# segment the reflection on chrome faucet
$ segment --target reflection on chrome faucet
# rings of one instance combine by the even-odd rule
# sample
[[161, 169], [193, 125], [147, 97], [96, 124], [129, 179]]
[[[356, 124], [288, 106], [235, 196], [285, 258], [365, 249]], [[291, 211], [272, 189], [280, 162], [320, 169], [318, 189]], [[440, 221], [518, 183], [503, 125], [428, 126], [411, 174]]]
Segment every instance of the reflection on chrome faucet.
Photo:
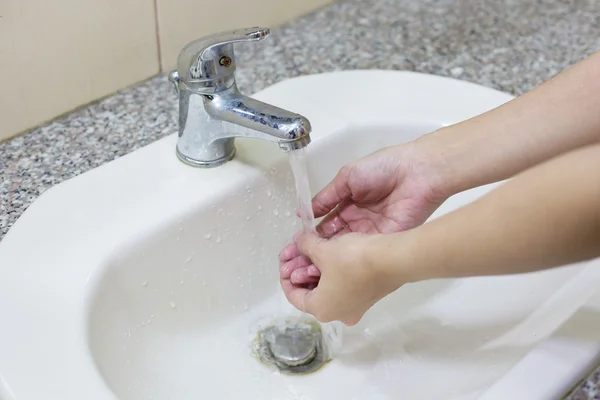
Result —
[[177, 155], [186, 164], [199, 167], [212, 167], [220, 165], [231, 159], [235, 155], [234, 138], [238, 137], [253, 138], [276, 142], [285, 151], [303, 148], [310, 142], [311, 127], [309, 121], [303, 116], [259, 101], [241, 94], [237, 88], [234, 75], [236, 64], [232, 43], [261, 40], [270, 34], [269, 28], [254, 27], [235, 31], [220, 33], [191, 42], [182, 49], [179, 55], [177, 69], [169, 73], [169, 80], [174, 84], [179, 96], [179, 138], [177, 146]]

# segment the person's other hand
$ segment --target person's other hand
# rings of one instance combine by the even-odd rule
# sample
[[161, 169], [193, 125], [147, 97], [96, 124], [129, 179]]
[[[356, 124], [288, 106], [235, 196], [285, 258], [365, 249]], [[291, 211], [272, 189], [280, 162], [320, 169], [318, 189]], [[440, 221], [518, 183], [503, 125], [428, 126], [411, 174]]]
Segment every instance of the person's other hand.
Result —
[[382, 149], [343, 167], [331, 182], [315, 196], [312, 203], [315, 218], [325, 217], [317, 227], [319, 235], [326, 238], [350, 232], [369, 233], [393, 233], [409, 229], [422, 224], [439, 206], [448, 197], [443, 188], [444, 184], [437, 155], [429, 149], [425, 149], [416, 142]]
[[397, 275], [402, 273], [403, 267], [396, 268], [392, 271], [385, 271], [382, 267], [371, 262], [369, 255], [374, 238], [382, 235], [369, 235], [352, 233], [327, 240], [319, 237], [315, 234], [302, 233], [296, 236], [297, 247], [293, 247], [301, 254], [304, 254], [309, 261], [309, 268], [318, 268], [320, 272], [320, 279], [317, 287], [294, 284], [290, 279], [291, 274], [289, 269], [290, 263], [282, 263], [281, 268], [281, 285], [289, 302], [301, 311], [312, 314], [321, 322], [338, 320], [348, 325], [354, 325], [361, 319], [365, 312], [381, 299], [404, 283]]
[[[393, 233], [413, 228], [421, 224], [452, 194], [446, 189], [443, 177], [444, 167], [437, 150], [416, 141], [407, 144], [385, 148], [343, 167], [332, 181], [314, 197], [312, 204], [315, 217], [324, 217], [317, 227], [317, 231], [320, 236], [328, 239], [352, 232], [359, 233]], [[319, 280], [320, 272], [299, 250], [294, 242], [283, 249], [280, 255], [281, 270], [287, 273], [280, 277], [304, 288], [313, 288]]]

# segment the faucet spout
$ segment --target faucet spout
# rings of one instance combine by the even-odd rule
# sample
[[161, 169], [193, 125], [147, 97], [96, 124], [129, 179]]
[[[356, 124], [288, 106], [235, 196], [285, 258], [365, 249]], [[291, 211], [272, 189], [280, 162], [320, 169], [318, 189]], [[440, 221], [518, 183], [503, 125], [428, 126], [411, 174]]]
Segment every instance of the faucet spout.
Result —
[[208, 114], [213, 117], [248, 129], [234, 129], [230, 132], [224, 133], [223, 137], [242, 137], [260, 139], [275, 142], [285, 151], [299, 149], [308, 145], [311, 141], [310, 137], [311, 127], [309, 120], [301, 115], [277, 107], [240, 94], [235, 85], [231, 88], [214, 96], [205, 96], [205, 108]]

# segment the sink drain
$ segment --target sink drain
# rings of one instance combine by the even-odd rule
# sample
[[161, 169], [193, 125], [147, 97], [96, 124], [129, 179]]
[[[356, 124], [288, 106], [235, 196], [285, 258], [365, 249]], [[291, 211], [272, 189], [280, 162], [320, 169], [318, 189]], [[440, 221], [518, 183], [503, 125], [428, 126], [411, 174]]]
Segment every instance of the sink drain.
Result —
[[282, 373], [289, 374], [307, 374], [317, 370], [326, 363], [322, 332], [318, 323], [300, 318], [288, 318], [268, 326], [259, 332], [254, 344], [254, 353], [260, 361], [276, 368]]

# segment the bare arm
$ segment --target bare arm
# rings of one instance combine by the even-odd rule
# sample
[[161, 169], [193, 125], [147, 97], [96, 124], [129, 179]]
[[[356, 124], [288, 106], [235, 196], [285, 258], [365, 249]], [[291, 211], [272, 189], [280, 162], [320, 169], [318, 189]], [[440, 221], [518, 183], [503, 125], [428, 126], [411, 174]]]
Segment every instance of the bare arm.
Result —
[[409, 281], [437, 278], [520, 273], [548, 268], [589, 259], [600, 256], [600, 145], [593, 145], [554, 159], [523, 173], [477, 201], [445, 216], [407, 232], [391, 235], [382, 235], [377, 238], [379, 244], [371, 254], [389, 254], [383, 262], [390, 269], [398, 269], [399, 284]]
[[[392, 147], [367, 157], [341, 171], [331, 183], [316, 196], [313, 205], [318, 216], [326, 215], [321, 235], [332, 240], [324, 240], [314, 235], [303, 234], [282, 251], [280, 279], [284, 292], [292, 304], [324, 321], [338, 319], [350, 324], [356, 323], [374, 303], [407, 282], [436, 278], [506, 274], [540, 270], [600, 256], [600, 53], [597, 53], [532, 91], [500, 107], [458, 124], [437, 131], [405, 145]], [[516, 176], [514, 179], [472, 204], [424, 225], [418, 227], [445, 198], [464, 190]]]
[[[298, 247], [321, 271], [320, 281], [311, 288], [294, 284], [283, 272], [281, 281], [283, 289], [290, 302], [303, 311], [313, 314], [321, 321], [340, 320], [350, 325], [357, 323], [365, 312], [375, 303], [404, 284], [427, 279], [508, 274], [534, 271], [594, 258], [600, 256], [600, 145], [592, 145], [548, 161], [523, 173], [471, 204], [411, 230], [393, 234], [378, 234], [372, 235], [349, 233], [330, 240], [324, 240], [313, 234], [302, 234], [296, 239]], [[291, 264], [282, 264], [282, 270], [289, 268]]]
[[437, 167], [443, 170], [443, 191], [450, 195], [481, 185], [506, 179], [532, 166], [563, 153], [588, 145], [600, 142], [600, 51], [533, 90], [495, 109], [463, 122], [426, 135], [416, 141], [417, 145], [430, 149], [443, 164]]

